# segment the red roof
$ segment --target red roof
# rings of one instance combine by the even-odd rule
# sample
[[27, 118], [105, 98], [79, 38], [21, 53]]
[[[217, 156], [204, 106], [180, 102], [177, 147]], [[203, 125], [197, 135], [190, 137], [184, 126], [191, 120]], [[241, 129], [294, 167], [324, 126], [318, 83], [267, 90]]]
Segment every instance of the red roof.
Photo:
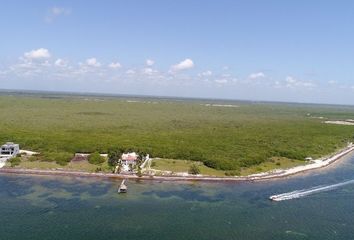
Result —
[[129, 153], [127, 154], [123, 154], [122, 156], [122, 160], [129, 161], [136, 161], [137, 159], [137, 155], [134, 153]]

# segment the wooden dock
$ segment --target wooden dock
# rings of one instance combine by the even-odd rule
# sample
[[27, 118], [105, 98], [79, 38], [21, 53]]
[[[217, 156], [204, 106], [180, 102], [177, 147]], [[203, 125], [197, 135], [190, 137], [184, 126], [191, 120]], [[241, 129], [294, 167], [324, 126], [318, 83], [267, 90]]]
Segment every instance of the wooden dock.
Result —
[[121, 183], [119, 187], [118, 188], [118, 193], [126, 193], [127, 191], [127, 186], [125, 184], [125, 180], [126, 182], [125, 178]]

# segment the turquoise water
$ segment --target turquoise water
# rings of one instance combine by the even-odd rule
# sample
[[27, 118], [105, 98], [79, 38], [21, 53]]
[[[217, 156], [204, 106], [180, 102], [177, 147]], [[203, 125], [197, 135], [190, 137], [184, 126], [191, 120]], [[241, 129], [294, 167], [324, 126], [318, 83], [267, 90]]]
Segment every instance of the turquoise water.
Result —
[[129, 193], [118, 195], [116, 189], [119, 181], [85, 178], [0, 175], [0, 239], [8, 240], [15, 239], [140, 239], [310, 239], [354, 239], [354, 184], [349, 184], [327, 192], [321, 192], [297, 199], [279, 202], [272, 202], [267, 199], [271, 195], [322, 185], [335, 184], [354, 179], [354, 156], [344, 158], [337, 166], [285, 179], [253, 183], [202, 183], [178, 182], [128, 181]]

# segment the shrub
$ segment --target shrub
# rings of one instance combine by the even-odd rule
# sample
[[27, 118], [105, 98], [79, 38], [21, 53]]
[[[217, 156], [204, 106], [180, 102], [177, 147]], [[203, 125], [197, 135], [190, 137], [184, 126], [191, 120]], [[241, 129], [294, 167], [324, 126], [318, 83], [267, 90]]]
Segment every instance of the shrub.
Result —
[[196, 164], [192, 164], [189, 169], [188, 173], [191, 174], [195, 175], [200, 174], [200, 170], [198, 166]]
[[112, 167], [116, 166], [119, 162], [122, 154], [124, 151], [121, 149], [117, 149], [119, 150], [110, 150], [108, 153], [108, 165]]
[[89, 163], [94, 164], [101, 164], [105, 161], [104, 157], [103, 157], [97, 152], [93, 152], [95, 153], [90, 154], [88, 158]]
[[13, 167], [18, 166], [21, 162], [21, 158], [19, 157], [16, 157], [9, 159], [9, 161], [11, 165], [11, 167]]
[[206, 166], [211, 168], [218, 169], [217, 167], [217, 163], [213, 160], [206, 160], [205, 162], [204, 160], [204, 165], [206, 165]]
[[55, 155], [55, 159], [56, 163], [58, 163], [60, 165], [64, 166], [68, 164], [71, 160], [73, 156], [72, 154], [63, 152], [64, 153], [58, 153]]
[[54, 162], [53, 161], [62, 166], [64, 166], [68, 164], [71, 160], [73, 156], [73, 154], [66, 152], [47, 152], [42, 155], [37, 157], [42, 161], [50, 162]]

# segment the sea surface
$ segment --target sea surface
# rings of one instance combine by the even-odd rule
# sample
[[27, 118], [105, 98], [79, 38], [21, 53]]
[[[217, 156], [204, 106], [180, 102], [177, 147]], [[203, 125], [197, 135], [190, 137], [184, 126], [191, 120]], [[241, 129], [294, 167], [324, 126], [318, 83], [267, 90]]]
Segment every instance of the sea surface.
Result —
[[[117, 187], [120, 181], [94, 178], [6, 175], [0, 175], [0, 240], [49, 239], [53, 240], [58, 239], [94, 240], [107, 239], [189, 239], [193, 240], [210, 239], [245, 239], [249, 240], [274, 239], [354, 239], [354, 183], [350, 182], [354, 177], [354, 155], [349, 155], [330, 167], [283, 179], [259, 182], [228, 183], [222, 182], [215, 183], [185, 182], [127, 181], [128, 194], [117, 194]], [[269, 196], [295, 191], [302, 190], [308, 193], [292, 199], [276, 202], [269, 200]], [[315, 189], [324, 187], [325, 191]], [[330, 184], [336, 186], [327, 188]]]

